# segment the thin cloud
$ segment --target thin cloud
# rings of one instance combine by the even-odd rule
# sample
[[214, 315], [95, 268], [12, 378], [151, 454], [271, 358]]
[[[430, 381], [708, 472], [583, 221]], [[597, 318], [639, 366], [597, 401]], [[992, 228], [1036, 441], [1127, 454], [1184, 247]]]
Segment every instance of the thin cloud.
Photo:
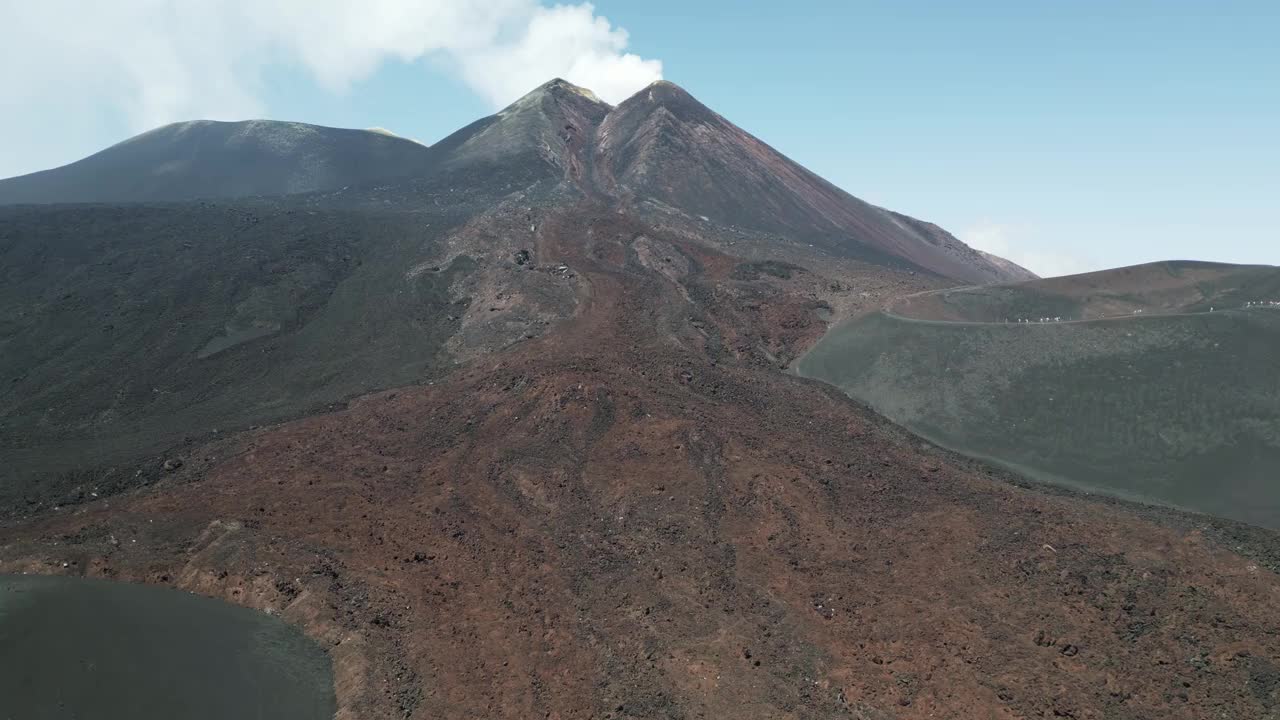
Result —
[[1043, 277], [1052, 277], [1076, 274], [1098, 269], [1096, 264], [1084, 258], [1052, 248], [1044, 248], [1038, 244], [1033, 229], [1021, 225], [984, 222], [959, 233], [958, 237], [969, 246], [1009, 260]]
[[[662, 76], [662, 62], [626, 52], [629, 38], [587, 3], [547, 6], [536, 0], [221, 0], [209, 3], [179, 0], [115, 0], [107, 2], [0, 0], [0, 17], [5, 18], [0, 65], [10, 70], [0, 82], [0, 133], [29, 140], [22, 157], [37, 151], [46, 136], [45, 152], [55, 149], [59, 134], [101, 126], [106, 118], [136, 132], [182, 119], [240, 119], [265, 114], [263, 76], [269, 68], [287, 66], [304, 69], [321, 86], [338, 94], [370, 76], [387, 62], [414, 62], [453, 73], [497, 109], [554, 76], [591, 88], [606, 101], [616, 102]], [[20, 159], [9, 158], [0, 164], [0, 177], [31, 168], [6, 167]]]

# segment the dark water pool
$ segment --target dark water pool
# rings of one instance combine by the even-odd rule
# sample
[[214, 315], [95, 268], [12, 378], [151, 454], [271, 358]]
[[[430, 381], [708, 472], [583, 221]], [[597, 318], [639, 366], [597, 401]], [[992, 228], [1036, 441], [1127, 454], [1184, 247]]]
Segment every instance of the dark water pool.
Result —
[[330, 720], [335, 709], [331, 667], [327, 654], [298, 630], [267, 614], [173, 589], [80, 578], [0, 575], [0, 720]]

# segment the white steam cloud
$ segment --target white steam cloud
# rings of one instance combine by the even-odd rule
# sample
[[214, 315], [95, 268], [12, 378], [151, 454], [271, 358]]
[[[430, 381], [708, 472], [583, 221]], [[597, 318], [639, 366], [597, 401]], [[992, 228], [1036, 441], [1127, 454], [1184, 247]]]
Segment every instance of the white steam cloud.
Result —
[[1097, 263], [1056, 248], [1046, 249], [1036, 242], [1036, 233], [1030, 228], [1020, 225], [983, 222], [958, 234], [959, 238], [969, 246], [1009, 260], [1043, 277], [1053, 277], [1074, 274], [1102, 269]]
[[[662, 76], [662, 63], [626, 52], [628, 33], [597, 14], [590, 3], [547, 5], [539, 0], [115, 0], [94, 3], [80, 0], [0, 0], [0, 112], [0, 130], [9, 142], [55, 132], [73, 133], [102, 120], [104, 106], [120, 116], [132, 132], [191, 118], [238, 119], [263, 115], [264, 72], [279, 65], [302, 68], [324, 87], [338, 93], [373, 74], [384, 63], [422, 61], [456, 76], [497, 109], [554, 76], [592, 89], [603, 99], [615, 103]], [[12, 158], [0, 161], [0, 178], [18, 171]]]

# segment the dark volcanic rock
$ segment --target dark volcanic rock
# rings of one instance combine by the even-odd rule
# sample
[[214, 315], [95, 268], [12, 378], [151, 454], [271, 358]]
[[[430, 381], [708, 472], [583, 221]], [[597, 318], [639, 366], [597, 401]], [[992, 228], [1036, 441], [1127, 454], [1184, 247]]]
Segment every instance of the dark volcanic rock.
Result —
[[404, 176], [429, 166], [431, 154], [426, 146], [379, 131], [340, 129], [298, 123], [263, 120], [224, 122], [202, 120], [170, 124], [127, 140], [69, 165], [0, 181], [0, 204], [111, 202], [147, 202], [289, 194], [334, 189]]
[[[1163, 718], [1262, 717], [1274, 707], [1274, 667], [1246, 659], [1280, 657], [1280, 583], [1274, 534], [1088, 497], [1026, 490], [990, 468], [932, 447], [823, 384], [780, 372], [836, 323], [900, 297], [968, 279], [976, 267], [945, 251], [948, 236], [848, 198], [721, 120], [673, 86], [657, 85], [616, 109], [556, 81], [434, 146], [431, 164], [403, 180], [266, 202], [0, 209], [0, 451], [2, 455], [0, 571], [76, 573], [171, 585], [279, 613], [330, 648], [340, 718], [862, 718], [866, 720], [992, 717]], [[179, 457], [183, 470], [165, 474], [163, 459]]]
[[919, 267], [942, 276], [969, 282], [988, 282], [1021, 278], [998, 266], [936, 226], [870, 205], [833, 186], [709, 109], [674, 84], [662, 80], [620, 104], [603, 122], [599, 131], [597, 166], [607, 188], [639, 198], [651, 198], [694, 215], [756, 230], [782, 234], [788, 242], [813, 243], [835, 254], [905, 267]]
[[581, 173], [580, 159], [596, 128], [612, 108], [589, 91], [558, 79], [542, 85], [498, 113], [468, 126], [443, 139], [432, 148], [437, 162], [444, 170], [472, 166], [487, 166], [528, 162], [529, 157], [537, 157], [570, 177], [579, 177]]

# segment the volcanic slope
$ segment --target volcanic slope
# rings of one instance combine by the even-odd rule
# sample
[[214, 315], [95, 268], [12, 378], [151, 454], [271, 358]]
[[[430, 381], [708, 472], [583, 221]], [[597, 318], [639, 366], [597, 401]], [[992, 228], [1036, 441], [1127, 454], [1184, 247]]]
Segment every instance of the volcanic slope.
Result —
[[75, 572], [171, 584], [278, 612], [331, 647], [342, 718], [680, 718], [1265, 717], [1277, 700], [1272, 660], [1280, 650], [1280, 577], [1214, 539], [1231, 532], [1231, 547], [1264, 553], [1275, 537], [1240, 528], [1200, 528], [1179, 517], [1017, 488], [975, 465], [925, 446], [823, 385], [780, 373], [756, 347], [804, 346], [819, 333], [805, 275], [736, 280], [742, 262], [590, 204], [562, 208], [543, 219], [532, 253], [577, 272], [577, 312], [550, 334], [474, 360], [435, 384], [371, 394], [336, 412], [241, 434], [185, 451], [186, 464], [153, 488], [44, 514], [0, 531], [0, 570]]
[[[554, 82], [510, 110], [455, 134], [431, 172], [391, 185], [276, 201], [207, 205], [199, 224], [250, 213], [262, 223], [325, 223], [349, 222], [353, 269], [276, 333], [217, 349], [233, 310], [253, 292], [237, 289], [199, 334], [163, 319], [152, 332], [186, 337], [185, 368], [201, 353], [271, 353], [313, 331], [353, 354], [335, 366], [360, 382], [400, 386], [354, 396], [326, 412], [240, 431], [227, 423], [151, 458], [113, 462], [114, 487], [100, 487], [101, 472], [84, 471], [56, 502], [35, 490], [0, 527], [0, 572], [74, 573], [172, 585], [277, 613], [330, 648], [340, 718], [1010, 718], [1147, 718], [1264, 717], [1280, 706], [1274, 658], [1280, 656], [1280, 553], [1273, 532], [1166, 511], [1015, 486], [993, 470], [923, 443], [826, 385], [780, 372], [823, 334], [830, 320], [865, 313], [891, 298], [955, 283], [912, 264], [889, 268], [743, 223], [727, 225], [624, 191], [603, 169], [592, 118], [616, 113], [581, 91]], [[248, 378], [270, 373], [304, 383], [324, 376], [302, 362], [304, 346], [318, 363], [336, 356], [310, 340], [278, 356], [282, 363], [214, 387], [193, 374], [193, 401], [218, 403]], [[458, 264], [441, 308], [413, 306], [446, 329], [428, 343], [400, 313], [413, 283]], [[360, 368], [369, 343], [371, 355], [418, 360], [413, 382]], [[172, 410], [125, 404], [91, 431], [108, 435], [122, 415], [150, 423]], [[132, 208], [156, 227], [136, 235], [141, 248], [159, 242], [175, 219]], [[73, 209], [3, 215], [56, 226]], [[5, 418], [20, 434], [57, 431], [37, 419]], [[43, 265], [54, 243], [29, 243], [28, 272]], [[117, 210], [81, 208], [80, 228]], [[82, 264], [86, 274], [106, 272], [97, 249]], [[181, 250], [146, 262], [181, 268]], [[351, 317], [397, 325], [368, 333]], [[57, 294], [31, 303], [30, 313], [55, 305]], [[289, 303], [247, 304], [246, 316]], [[397, 343], [422, 342], [400, 357]], [[276, 383], [254, 380], [269, 398]]]
[[1020, 284], [931, 292], [897, 301], [888, 312], [867, 315], [833, 330], [796, 365], [801, 374], [830, 381], [896, 421], [947, 447], [998, 462], [1036, 478], [1280, 528], [1280, 389], [1275, 374], [1280, 351], [1280, 268], [1170, 262]]
[[175, 123], [141, 134], [66, 166], [0, 180], [0, 204], [100, 203], [147, 202], [289, 194], [333, 189], [408, 175], [431, 162], [427, 146], [380, 131], [341, 129], [291, 122], [260, 120], [225, 122], [201, 120]]
[[726, 224], [779, 235], [820, 247], [830, 253], [906, 268], [919, 267], [944, 277], [970, 282], [988, 282], [1026, 278], [1024, 269], [1011, 270], [995, 263], [935, 225], [879, 208], [845, 193], [718, 115], [674, 84], [660, 81], [620, 104], [601, 124], [595, 169], [603, 184], [624, 197], [634, 197], [647, 218], [669, 207]]
[[[547, 209], [587, 196], [625, 211], [617, 182], [596, 183], [597, 167], [619, 164], [600, 136], [610, 118], [637, 117], [634, 103], [612, 108], [581, 88], [553, 80], [495, 115], [465, 127], [430, 148], [428, 160], [409, 178], [270, 199], [119, 206], [23, 206], [0, 209], [0, 378], [0, 447], [7, 456], [11, 481], [0, 487], [0, 499], [26, 502], [63, 501], [62, 488], [77, 497], [86, 477], [111, 488], [131, 480], [129, 461], [211, 433], [292, 417], [371, 390], [432, 379], [461, 361], [541, 334], [573, 312], [575, 275], [528, 252]], [[873, 255], [901, 271], [852, 259], [848, 247], [876, 247], [877, 237], [850, 234], [844, 250], [826, 251], [795, 238], [714, 223], [669, 208], [653, 221], [668, 231], [750, 257], [769, 273], [789, 274], [796, 263], [831, 264], [828, 286], [813, 293], [835, 313], [875, 298], [883, 276], [924, 289], [945, 281], [881, 247]], [[762, 173], [757, 167], [723, 166], [718, 177], [729, 183], [734, 172]], [[689, 96], [661, 85], [678, 107], [697, 105]], [[648, 166], [661, 171], [661, 157], [645, 150]], [[664, 142], [660, 131], [629, 147]], [[634, 202], [645, 202], [642, 188], [624, 190]], [[693, 124], [665, 126], [672, 133], [689, 134]], [[756, 149], [759, 143], [735, 130], [734, 138]], [[726, 145], [728, 158], [749, 156]], [[716, 118], [718, 133], [733, 128]], [[394, 140], [369, 132], [377, 143]], [[793, 358], [769, 356], [781, 365]]]

